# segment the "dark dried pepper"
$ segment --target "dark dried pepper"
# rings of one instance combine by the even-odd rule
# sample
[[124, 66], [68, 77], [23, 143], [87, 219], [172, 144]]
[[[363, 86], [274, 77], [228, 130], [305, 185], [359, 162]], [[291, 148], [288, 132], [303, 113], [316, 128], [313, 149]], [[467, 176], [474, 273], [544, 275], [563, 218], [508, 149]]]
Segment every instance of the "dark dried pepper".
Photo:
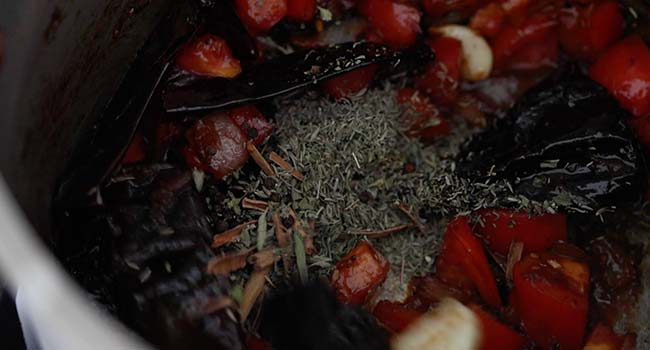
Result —
[[375, 63], [385, 63], [394, 65], [399, 69], [410, 68], [415, 64], [422, 66], [433, 58], [433, 53], [427, 45], [421, 42], [408, 49], [401, 51], [393, 51], [385, 46], [368, 42], [355, 42], [302, 51], [277, 57], [256, 65], [245, 71], [238, 77], [234, 79], [215, 78], [209, 79], [189, 80], [182, 76], [170, 79], [163, 96], [164, 106], [168, 112], [187, 112], [220, 109], [270, 98], [313, 85], [323, 80]]
[[594, 211], [604, 207], [614, 206], [618, 207], [634, 205], [640, 202], [643, 191], [646, 168], [643, 155], [625, 121], [629, 116], [603, 87], [574, 71], [569, 71], [545, 81], [523, 96], [503, 120], [498, 121], [493, 128], [475, 137], [468, 145], [460, 169], [469, 176], [494, 176], [508, 179], [512, 182], [515, 192], [539, 201], [552, 200], [561, 206], [582, 211]]
[[244, 349], [236, 305], [230, 298], [231, 285], [226, 276], [213, 276], [207, 272], [208, 262], [215, 257], [209, 246], [212, 239], [212, 231], [208, 221], [205, 203], [194, 188], [190, 172], [156, 165], [147, 170], [147, 165], [139, 165], [134, 169], [125, 169], [113, 177], [108, 185], [102, 188], [104, 206], [92, 208], [69, 209], [70, 221], [63, 225], [68, 239], [62, 241], [66, 265], [85, 288], [90, 291], [125, 323], [159, 348], [166, 349], [189, 348], [193, 349], [236, 350]]

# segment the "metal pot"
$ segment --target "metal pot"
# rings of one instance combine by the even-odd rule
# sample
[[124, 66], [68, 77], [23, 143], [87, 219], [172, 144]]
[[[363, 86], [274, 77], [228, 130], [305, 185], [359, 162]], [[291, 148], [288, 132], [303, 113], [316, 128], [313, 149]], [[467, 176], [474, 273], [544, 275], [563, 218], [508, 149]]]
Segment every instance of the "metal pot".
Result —
[[57, 180], [81, 130], [93, 122], [114, 92], [135, 54], [170, 1], [130, 0], [59, 1], [43, 0], [24, 0], [0, 2], [0, 145], [0, 272], [9, 288], [20, 291], [21, 304], [26, 305], [37, 336], [46, 348], [77, 349], [99, 348], [114, 349], [146, 348], [143, 342], [124, 327], [93, 306], [48, 249], [57, 240], [51, 226], [51, 198]]

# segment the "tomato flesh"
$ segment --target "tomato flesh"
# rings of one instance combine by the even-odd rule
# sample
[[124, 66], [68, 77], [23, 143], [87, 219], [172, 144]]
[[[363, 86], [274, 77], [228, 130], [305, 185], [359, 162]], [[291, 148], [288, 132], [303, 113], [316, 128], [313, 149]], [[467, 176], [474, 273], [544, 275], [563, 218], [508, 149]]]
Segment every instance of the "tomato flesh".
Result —
[[250, 105], [248, 106], [244, 106], [232, 109], [227, 112], [228, 115], [241, 130], [257, 145], [261, 144], [273, 133], [273, 126], [256, 107]]
[[556, 241], [566, 240], [567, 236], [567, 229], [566, 216], [562, 214], [545, 214], [537, 216], [532, 216], [525, 212], [502, 209], [484, 209], [477, 212], [483, 224], [477, 225], [476, 229], [481, 236], [486, 240], [491, 250], [504, 256], [508, 254], [511, 244], [515, 242], [522, 242], [524, 255], [531, 252], [539, 252], [547, 249]]
[[394, 333], [398, 333], [402, 331], [420, 317], [422, 313], [416, 310], [409, 308], [403, 304], [395, 302], [385, 301], [380, 301], [373, 310], [373, 315], [387, 328]]
[[235, 9], [240, 18], [251, 34], [258, 35], [267, 31], [285, 17], [288, 9], [287, 0], [235, 0]]
[[589, 271], [584, 253], [577, 248], [565, 243], [556, 243], [548, 251], [538, 254], [532, 252], [515, 265], [513, 274], [514, 286], [514, 303], [525, 330], [532, 340], [545, 349], [553, 349], [558, 347], [562, 349], [579, 349], [583, 341], [587, 320], [589, 289]]
[[407, 1], [399, 0], [362, 0], [359, 5], [360, 11], [367, 17], [369, 22], [383, 42], [394, 48], [402, 48], [407, 47], [414, 43], [420, 31], [420, 25], [421, 13], [413, 4]]
[[245, 146], [248, 138], [226, 113], [217, 113], [201, 119], [194, 124], [192, 128], [187, 131], [186, 136], [188, 142], [188, 146], [184, 151], [187, 162], [192, 166], [208, 171], [218, 179], [221, 179], [242, 166], [247, 160], [249, 155]]
[[557, 22], [553, 15], [545, 13], [538, 13], [530, 16], [520, 25], [516, 25], [510, 24], [506, 25], [494, 39], [492, 43], [492, 52], [493, 50], [495, 69], [502, 70], [508, 68], [510, 60], [519, 50], [532, 43], [542, 43], [546, 41], [553, 40], [557, 41], [557, 36], [555, 33]]
[[214, 77], [232, 78], [238, 75], [242, 69], [239, 60], [234, 58], [230, 49], [224, 40], [217, 36], [209, 34], [206, 34], [195, 39], [183, 47], [176, 58], [177, 65], [181, 68], [196, 74]]
[[413, 88], [403, 88], [398, 91], [397, 100], [405, 107], [405, 113], [402, 118], [402, 123], [408, 128], [405, 134], [410, 137], [420, 138], [422, 142], [432, 142], [451, 133], [451, 125], [447, 119], [441, 116], [439, 112], [431, 102], [429, 98]]
[[373, 64], [368, 66], [351, 71], [340, 75], [336, 77], [323, 82], [322, 86], [329, 95], [336, 99], [340, 99], [363, 90], [369, 86], [373, 79], [377, 66]]
[[503, 26], [505, 18], [505, 12], [499, 3], [491, 3], [476, 12], [471, 19], [470, 23], [470, 27], [485, 37], [492, 38], [498, 34]]
[[387, 276], [390, 268], [390, 263], [369, 243], [365, 241], [361, 241], [347, 254], [338, 262], [332, 274], [331, 281], [332, 285], [339, 300], [346, 303], [357, 304], [363, 304], [371, 292], [383, 282]]
[[288, 19], [297, 22], [306, 22], [310, 21], [314, 18], [317, 6], [316, 0], [287, 0], [287, 13], [286, 15]]
[[460, 78], [460, 73], [462, 49], [461, 42], [453, 38], [445, 37], [440, 37], [428, 42], [430, 46], [436, 54], [436, 61], [428, 66], [425, 71], [420, 77], [416, 78], [416, 87], [430, 96], [434, 104], [446, 105], [447, 106], [453, 103], [457, 96], [458, 82]]
[[623, 33], [624, 25], [624, 19], [617, 1], [604, 1], [599, 3], [593, 3], [585, 5], [576, 4], [570, 7], [560, 10], [560, 17], [559, 36], [562, 47], [569, 54], [578, 59], [590, 60], [596, 59], [597, 55], [620, 38]]
[[489, 305], [494, 307], [498, 307], [502, 306], [501, 298], [497, 288], [495, 278], [492, 271], [489, 266], [487, 259], [480, 241], [472, 234], [467, 217], [460, 216], [454, 219], [448, 224], [444, 239], [442, 248], [436, 264], [436, 270], [442, 280], [449, 283], [455, 283], [460, 287], [467, 287], [469, 280], [475, 286], [484, 301]]
[[600, 56], [590, 69], [589, 74], [591, 78], [606, 87], [617, 99], [622, 106], [637, 117], [650, 115], [650, 50], [638, 35], [631, 35], [608, 49]]
[[509, 327], [501, 323], [492, 316], [477, 305], [470, 305], [471, 308], [480, 321], [481, 333], [481, 339], [479, 347], [480, 350], [492, 350], [496, 349], [503, 350], [518, 350], [523, 349], [527, 342], [524, 337]]

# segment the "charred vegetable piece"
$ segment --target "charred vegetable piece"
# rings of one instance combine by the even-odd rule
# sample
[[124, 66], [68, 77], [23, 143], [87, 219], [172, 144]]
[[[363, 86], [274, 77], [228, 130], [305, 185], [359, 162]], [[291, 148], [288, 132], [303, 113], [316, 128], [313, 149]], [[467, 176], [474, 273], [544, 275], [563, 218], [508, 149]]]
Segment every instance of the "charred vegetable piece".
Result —
[[565, 71], [559, 78], [548, 79], [524, 95], [503, 120], [498, 121], [495, 127], [476, 136], [467, 146], [465, 158], [460, 167], [468, 176], [484, 176], [493, 175], [511, 180], [515, 192], [537, 200], [554, 200], [560, 207], [589, 211], [608, 206], [626, 207], [638, 203], [643, 192], [646, 169], [643, 156], [631, 132], [623, 121], [630, 115], [622, 109], [603, 87], [579, 74]]
[[369, 242], [363, 241], [357, 244], [350, 252], [340, 259], [332, 273], [331, 283], [339, 300], [346, 303], [355, 304], [363, 304], [371, 292], [381, 284], [387, 276], [390, 268], [390, 264]]
[[480, 241], [473, 235], [467, 218], [462, 216], [454, 219], [448, 224], [440, 254], [436, 263], [436, 271], [439, 277], [445, 282], [462, 288], [475, 287], [487, 305], [495, 307], [501, 307], [502, 303], [495, 279]]
[[470, 309], [473, 311], [480, 321], [481, 327], [481, 338], [479, 348], [481, 350], [490, 350], [494, 349], [505, 350], [518, 350], [523, 349], [527, 342], [525, 338], [514, 330], [500, 322], [487, 312], [477, 305], [470, 305]]
[[220, 109], [275, 97], [299, 89], [303, 88], [344, 73], [376, 63], [384, 63], [396, 65], [396, 69], [413, 68], [409, 65], [419, 65], [433, 59], [433, 53], [429, 47], [419, 43], [404, 51], [392, 51], [382, 45], [364, 42], [356, 42], [302, 51], [278, 57], [258, 64], [243, 72], [238, 78], [230, 80], [218, 78], [188, 82], [184, 79], [170, 80], [163, 97], [165, 107], [168, 112], [181, 112]]
[[576, 247], [565, 243], [556, 243], [549, 251], [539, 254], [531, 253], [515, 265], [513, 277], [514, 281], [514, 301], [517, 312], [527, 333], [534, 341], [545, 349], [554, 349], [558, 346], [562, 349], [577, 349], [581, 347], [586, 328], [590, 282], [590, 272], [586, 262], [586, 254]]
[[523, 243], [523, 250], [524, 254], [542, 251], [550, 247], [554, 242], [567, 239], [567, 227], [566, 216], [562, 214], [547, 214], [536, 216], [532, 216], [526, 212], [515, 211], [503, 209], [485, 209], [478, 212], [481, 218], [481, 224], [476, 226], [476, 231], [488, 242], [489, 246], [493, 251], [506, 257], [512, 243], [519, 242]]
[[103, 182], [121, 159], [135, 133], [141, 118], [177, 50], [193, 33], [195, 29], [188, 19], [196, 16], [193, 9], [184, 2], [178, 2], [161, 21], [156, 27], [138, 55], [121, 84], [119, 89], [96, 124], [83, 138], [71, 160], [59, 186], [56, 196], [57, 201], [64, 202], [85, 199], [91, 189]]
[[590, 69], [589, 76], [604, 86], [614, 95], [622, 106], [636, 117], [650, 116], [650, 49], [639, 36], [633, 35], [614, 45], [602, 54]]
[[214, 35], [209, 34], [205, 34], [187, 44], [180, 52], [176, 59], [178, 66], [196, 74], [214, 77], [232, 78], [238, 75], [241, 71], [241, 65], [239, 61], [233, 57], [229, 47], [223, 39]]
[[342, 305], [336, 298], [332, 290], [324, 283], [312, 283], [303, 287], [294, 287], [282, 290], [265, 301], [263, 305], [263, 314], [260, 328], [263, 336], [271, 342], [274, 349], [291, 350], [389, 350], [388, 334], [376, 321], [373, 316], [364, 311], [361, 307], [353, 305]]
[[373, 314], [381, 324], [394, 333], [399, 333], [419, 318], [424, 313], [410, 308], [403, 304], [395, 302], [385, 301], [385, 300], [378, 303], [373, 310]]

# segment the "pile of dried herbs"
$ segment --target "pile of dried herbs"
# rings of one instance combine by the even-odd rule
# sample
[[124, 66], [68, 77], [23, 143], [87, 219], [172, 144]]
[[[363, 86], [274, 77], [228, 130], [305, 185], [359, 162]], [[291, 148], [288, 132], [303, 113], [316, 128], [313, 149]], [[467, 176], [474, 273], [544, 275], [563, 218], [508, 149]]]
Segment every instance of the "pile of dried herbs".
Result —
[[[448, 217], [485, 207], [496, 206], [500, 198], [512, 196], [507, 183], [475, 183], [456, 175], [454, 159], [461, 145], [472, 132], [462, 122], [455, 126], [453, 134], [431, 145], [425, 145], [415, 139], [406, 137], [400, 119], [405, 111], [396, 99], [395, 87], [387, 84], [382, 88], [373, 89], [343, 101], [335, 101], [307, 94], [302, 97], [276, 100], [275, 135], [260, 152], [273, 170], [251, 172], [246, 169], [235, 174], [218, 191], [210, 190], [208, 200], [221, 212], [222, 230], [250, 220], [257, 220], [257, 225], [246, 225], [234, 246], [238, 249], [273, 247], [291, 263], [285, 273], [297, 272], [304, 279], [307, 274], [328, 275], [333, 264], [360, 239], [368, 238], [391, 261], [393, 287], [404, 288], [411, 276], [430, 271]], [[293, 238], [293, 244], [279, 244], [273, 217], [274, 213], [280, 216], [283, 236]], [[315, 249], [314, 254], [306, 254], [310, 243], [303, 240], [313, 238]], [[283, 274], [281, 269], [276, 269], [270, 280]], [[228, 222], [228, 215], [236, 217], [239, 222]]]

